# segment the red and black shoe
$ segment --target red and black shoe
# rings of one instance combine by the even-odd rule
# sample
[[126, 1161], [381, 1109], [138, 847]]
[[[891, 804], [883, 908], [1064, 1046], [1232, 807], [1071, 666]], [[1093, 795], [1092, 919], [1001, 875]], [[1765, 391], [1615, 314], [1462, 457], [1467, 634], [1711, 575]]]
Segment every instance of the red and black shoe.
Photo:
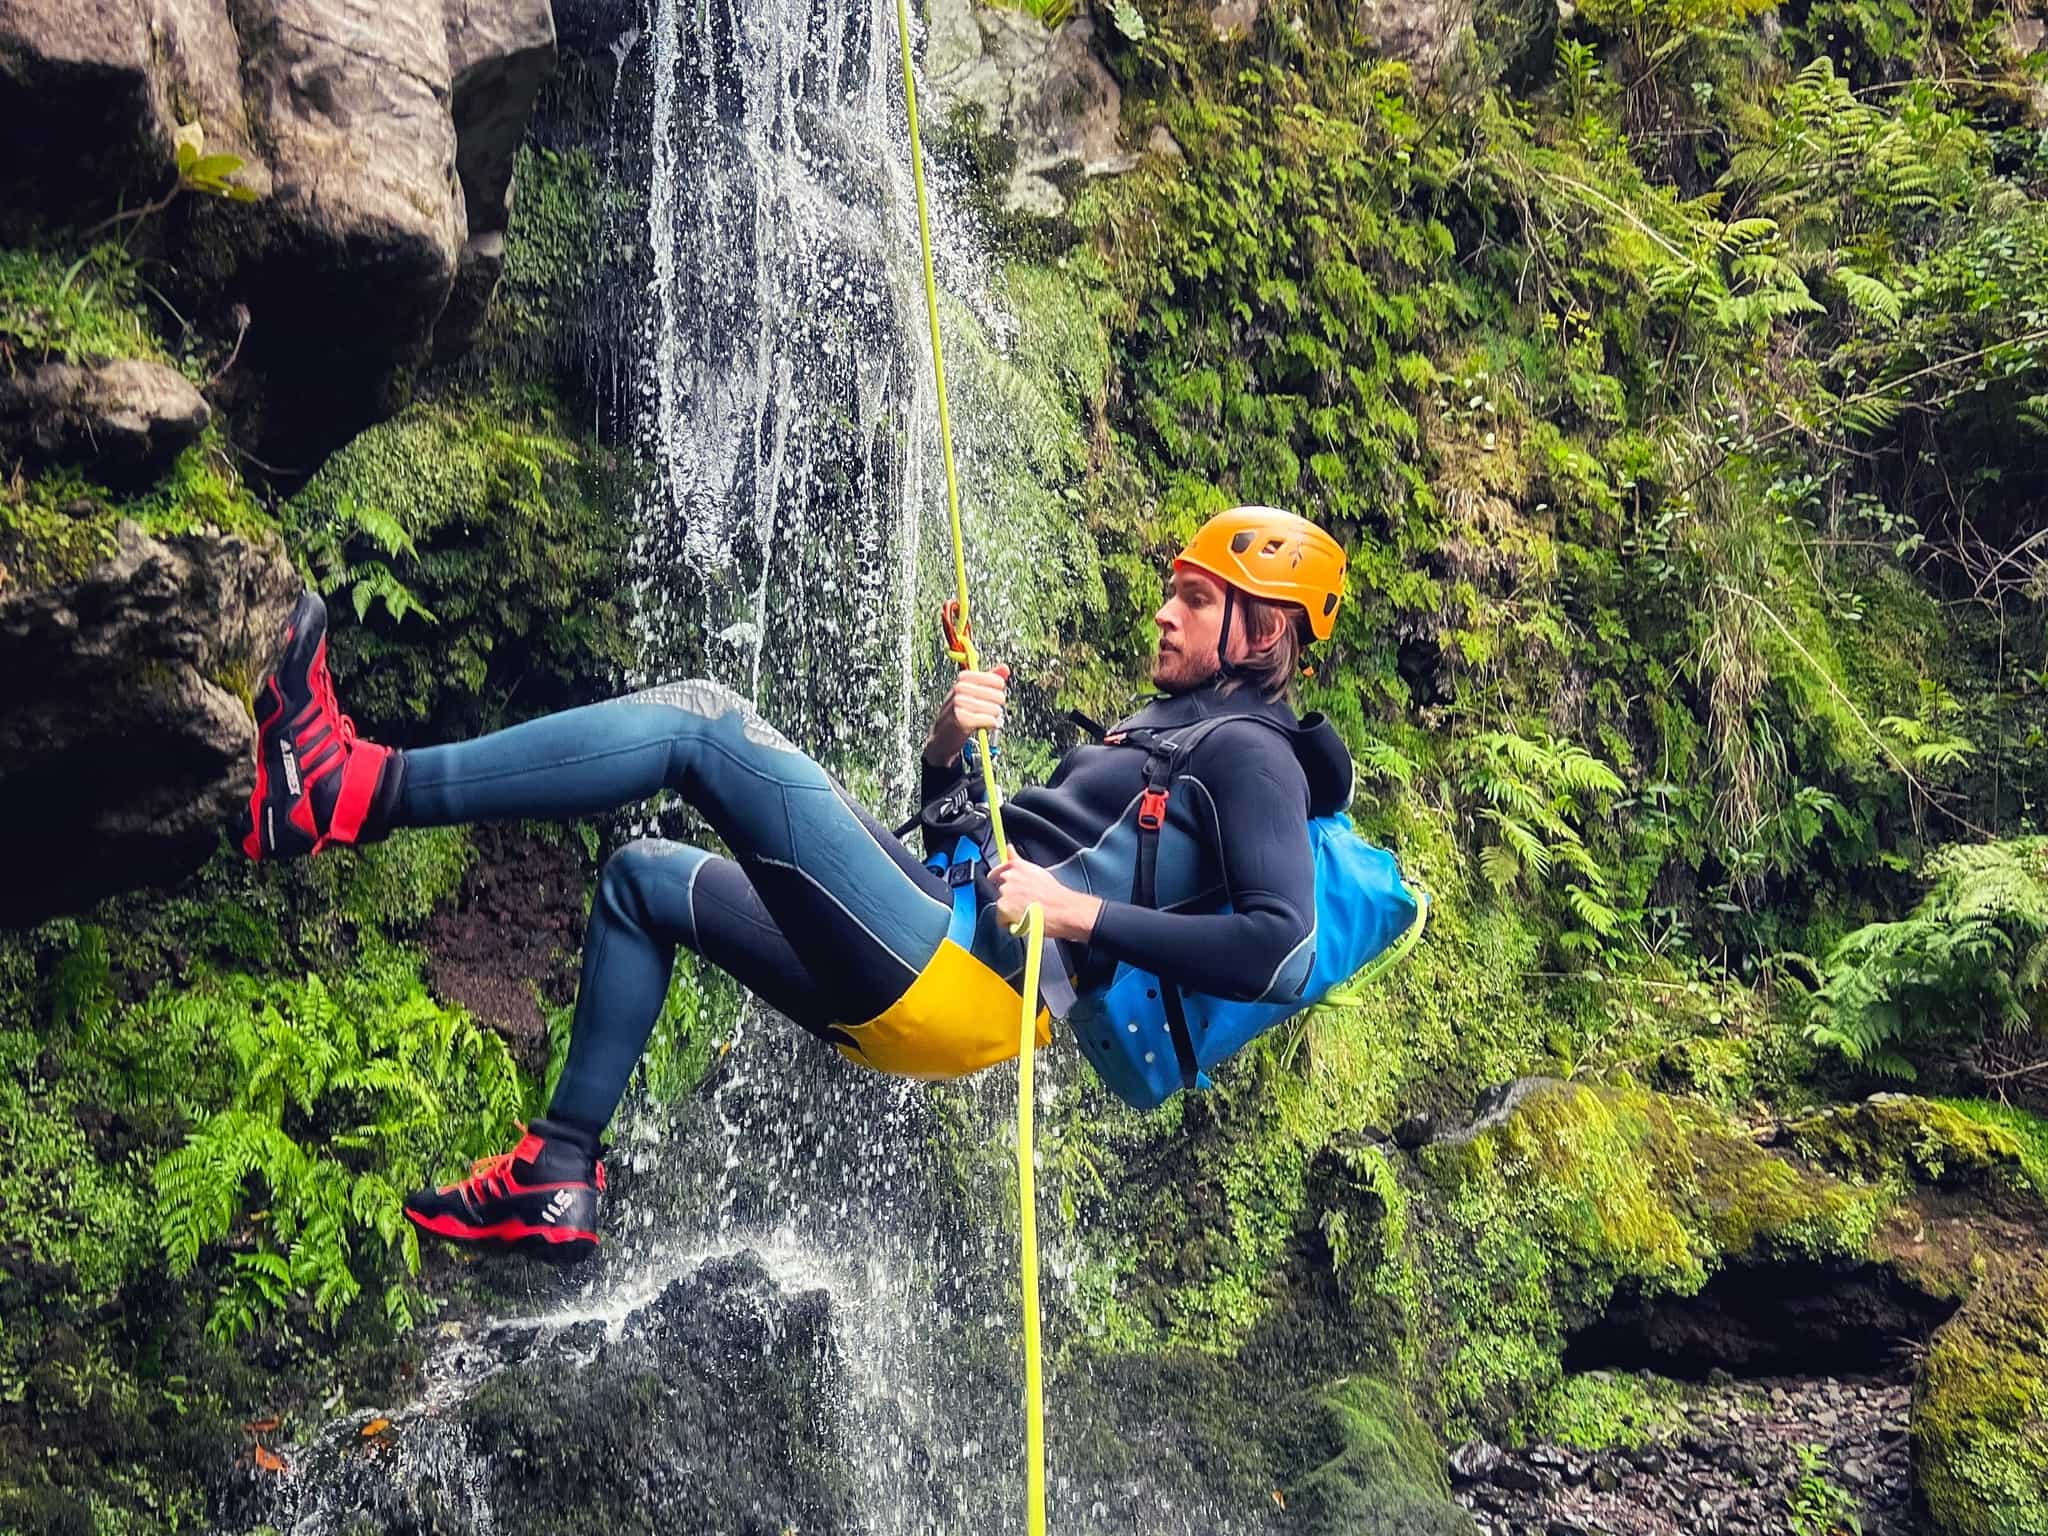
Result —
[[597, 1225], [605, 1178], [603, 1164], [585, 1142], [542, 1120], [534, 1122], [514, 1151], [475, 1162], [468, 1177], [454, 1184], [417, 1191], [403, 1202], [407, 1217], [422, 1230], [480, 1249], [517, 1251], [558, 1263], [574, 1262], [595, 1253], [600, 1241]]
[[327, 622], [324, 602], [310, 591], [300, 597], [287, 625], [281, 659], [256, 691], [257, 741], [256, 782], [250, 805], [250, 824], [241, 846], [255, 860], [289, 859], [316, 853], [331, 843], [360, 844], [378, 840], [389, 832], [403, 770], [402, 753], [357, 738], [353, 722], [337, 708], [326, 656]]

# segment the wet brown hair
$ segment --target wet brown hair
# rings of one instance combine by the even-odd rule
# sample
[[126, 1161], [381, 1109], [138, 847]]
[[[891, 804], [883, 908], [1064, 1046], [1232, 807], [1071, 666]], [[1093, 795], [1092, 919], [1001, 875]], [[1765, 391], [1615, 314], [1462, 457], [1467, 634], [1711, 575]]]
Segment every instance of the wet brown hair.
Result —
[[[1239, 685], [1255, 688], [1266, 700], [1293, 703], [1294, 683], [1301, 669], [1303, 613], [1297, 605], [1272, 602], [1240, 591], [1234, 593], [1236, 619], [1253, 648], [1253, 655], [1233, 666], [1224, 691]], [[1267, 636], [1274, 636], [1269, 646], [1264, 644]]]

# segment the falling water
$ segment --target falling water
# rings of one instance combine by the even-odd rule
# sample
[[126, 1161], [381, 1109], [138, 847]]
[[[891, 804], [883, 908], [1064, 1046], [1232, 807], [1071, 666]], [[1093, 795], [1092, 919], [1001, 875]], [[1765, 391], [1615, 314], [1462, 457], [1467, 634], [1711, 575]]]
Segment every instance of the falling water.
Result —
[[909, 789], [918, 537], [933, 447], [928, 363], [909, 280], [916, 247], [892, 16], [884, 0], [649, 0], [646, 239], [652, 265], [636, 359], [633, 438], [648, 470], [641, 549], [651, 671], [690, 665], [742, 689], [782, 727], [861, 788], [900, 802]]
[[[645, 0], [608, 18], [617, 67], [604, 141], [610, 188], [603, 254], [622, 281], [605, 302], [627, 321], [591, 368], [640, 474], [637, 575], [644, 676], [710, 675], [736, 688], [885, 816], [911, 803], [922, 709], [939, 669], [929, 605], [948, 576], [936, 424], [891, 0]], [[1010, 1233], [944, 1208], [931, 1093], [856, 1070], [753, 1006], [707, 1091], [670, 1108], [641, 1106], [615, 1126], [614, 1193], [604, 1256], [568, 1290], [537, 1285], [535, 1312], [493, 1325], [549, 1335], [596, 1326], [616, 1331], [632, 1309], [719, 1253], [759, 1252], [778, 1286], [829, 1293], [840, 1397], [824, 1433], [853, 1470], [861, 1529], [885, 1536], [1012, 1528], [1021, 1498], [1021, 1420], [1008, 1371], [1015, 1327]], [[397, 1483], [430, 1488], [458, 1531], [489, 1531], [492, 1513], [467, 1442], [443, 1412], [504, 1365], [459, 1339], [429, 1356], [418, 1400], [404, 1407]], [[348, 1451], [357, 1428], [337, 1422], [303, 1450], [307, 1471], [264, 1515], [301, 1536], [342, 1529], [373, 1502]], [[934, 205], [941, 283], [973, 312], [988, 315], [986, 264], [964, 222], [949, 215], [942, 187]], [[995, 1382], [963, 1420], [959, 1361], [935, 1359], [936, 1338], [985, 1337]], [[986, 1130], [1004, 1116], [1014, 1079], [1005, 1073], [942, 1111]], [[632, 829], [701, 837], [686, 807], [666, 807]], [[963, 452], [974, 454], [973, 411], [966, 412]]]
[[[942, 536], [936, 427], [893, 8], [886, 0], [647, 0], [643, 121], [647, 289], [643, 326], [633, 338], [632, 441], [646, 471], [638, 549], [647, 675], [704, 672], [732, 685], [885, 815], [913, 796], [921, 664], [935, 665], [920, 575]], [[938, 1514], [961, 1500], [932, 1485], [961, 1454], [937, 1429], [939, 1372], [928, 1351], [938, 1276], [958, 1268], [957, 1241], [928, 1209], [929, 1098], [914, 1086], [853, 1072], [762, 1010], [750, 1009], [707, 1103], [642, 1117], [628, 1133], [627, 1241], [611, 1259], [613, 1283], [640, 1284], [709, 1250], [747, 1244], [808, 1265], [832, 1295], [848, 1383], [839, 1429], [854, 1441], [864, 1523], [885, 1536], [959, 1528]], [[941, 269], [951, 291], [978, 295], [987, 281], [981, 255], [938, 200]], [[687, 814], [663, 830], [691, 835]]]

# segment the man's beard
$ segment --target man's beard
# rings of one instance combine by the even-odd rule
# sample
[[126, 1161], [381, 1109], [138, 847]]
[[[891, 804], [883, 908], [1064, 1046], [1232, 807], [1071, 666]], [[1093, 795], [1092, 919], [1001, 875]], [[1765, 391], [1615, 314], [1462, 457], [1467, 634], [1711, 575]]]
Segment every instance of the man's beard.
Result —
[[1171, 696], [1195, 690], [1210, 681], [1218, 670], [1212, 656], [1206, 666], [1192, 662], [1184, 651], [1161, 649], [1156, 656], [1153, 677], [1154, 686]]

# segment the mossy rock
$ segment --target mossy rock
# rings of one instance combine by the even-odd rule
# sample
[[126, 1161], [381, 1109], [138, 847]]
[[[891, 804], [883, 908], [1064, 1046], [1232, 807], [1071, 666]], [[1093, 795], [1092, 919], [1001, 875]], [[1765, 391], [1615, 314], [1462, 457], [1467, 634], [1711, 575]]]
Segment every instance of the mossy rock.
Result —
[[1459, 1431], [1528, 1424], [1559, 1382], [1566, 1337], [1599, 1317], [1616, 1297], [1693, 1296], [1728, 1263], [1781, 1260], [1861, 1262], [1890, 1197], [1810, 1171], [1757, 1145], [1740, 1124], [1708, 1106], [1654, 1093], [1630, 1083], [1598, 1087], [1538, 1082], [1497, 1118], [1418, 1153], [1419, 1189], [1407, 1184], [1402, 1218], [1413, 1235], [1401, 1252], [1370, 1261], [1375, 1273], [1346, 1277], [1354, 1297], [1398, 1297], [1431, 1347], [1429, 1359], [1417, 1362], [1432, 1383], [1444, 1421]]
[[1901, 1181], [1932, 1184], [1944, 1188], [2020, 1187], [2024, 1183], [2023, 1149], [2018, 1137], [2004, 1127], [1973, 1120], [1948, 1104], [1908, 1095], [1878, 1094], [1858, 1104], [1833, 1107], [1795, 1122], [1786, 1129], [1789, 1144], [1804, 1156], [1836, 1173], [1870, 1182]]
[[1191, 1528], [1281, 1532], [1302, 1536], [1470, 1536], [1472, 1521], [1452, 1502], [1445, 1472], [1445, 1449], [1399, 1384], [1361, 1374], [1303, 1388], [1253, 1362], [1178, 1351], [1099, 1357], [1083, 1373], [1061, 1374], [1048, 1401], [1053, 1481], [1082, 1491], [1067, 1511], [1079, 1531], [1153, 1529], [1166, 1509]]
[[1915, 1392], [1912, 1431], [1914, 1477], [1933, 1529], [1940, 1536], [2048, 1536], [2048, 1256], [2038, 1251], [2000, 1268], [1986, 1279], [1954, 1319], [1936, 1335]]
[[1396, 1387], [1361, 1376], [1304, 1396], [1293, 1416], [1291, 1453], [1302, 1471], [1281, 1491], [1290, 1519], [1287, 1529], [1313, 1536], [1465, 1536], [1475, 1530], [1471, 1517], [1451, 1501], [1442, 1446]]

